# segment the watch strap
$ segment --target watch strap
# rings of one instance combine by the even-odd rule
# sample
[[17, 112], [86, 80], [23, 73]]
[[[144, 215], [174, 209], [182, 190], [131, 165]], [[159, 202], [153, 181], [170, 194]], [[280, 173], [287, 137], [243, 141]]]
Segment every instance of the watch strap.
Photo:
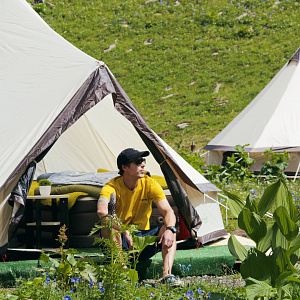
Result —
[[177, 231], [175, 226], [168, 226], [167, 225], [166, 230], [169, 230], [173, 232], [171, 233], [176, 233]]

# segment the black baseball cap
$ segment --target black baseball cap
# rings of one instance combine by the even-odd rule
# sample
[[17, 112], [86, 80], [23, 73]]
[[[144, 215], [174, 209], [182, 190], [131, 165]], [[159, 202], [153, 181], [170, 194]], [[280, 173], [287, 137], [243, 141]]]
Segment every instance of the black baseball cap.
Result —
[[139, 151], [133, 148], [127, 148], [120, 153], [117, 158], [117, 165], [119, 169], [121, 169], [123, 165], [132, 160], [139, 157], [145, 157], [149, 155], [151, 153], [148, 151]]

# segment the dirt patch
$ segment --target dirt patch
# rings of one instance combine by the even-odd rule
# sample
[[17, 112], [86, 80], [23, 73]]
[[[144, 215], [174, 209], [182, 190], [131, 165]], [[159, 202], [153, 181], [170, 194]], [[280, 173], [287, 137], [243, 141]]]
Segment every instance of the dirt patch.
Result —
[[246, 237], [244, 238], [249, 238], [247, 234], [244, 230], [236, 230], [231, 233], [237, 236]]

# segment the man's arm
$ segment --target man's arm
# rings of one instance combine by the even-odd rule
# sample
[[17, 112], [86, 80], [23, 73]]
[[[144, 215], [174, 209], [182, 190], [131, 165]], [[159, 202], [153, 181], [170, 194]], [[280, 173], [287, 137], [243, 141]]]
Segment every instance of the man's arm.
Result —
[[166, 227], [171, 226], [175, 226], [176, 222], [176, 218], [174, 212], [169, 203], [167, 199], [163, 199], [155, 203], [159, 211], [164, 217], [164, 225], [165, 223]]
[[[108, 215], [108, 209], [109, 201], [105, 196], [104, 198], [103, 196], [99, 198], [97, 205], [97, 213], [100, 219]], [[128, 230], [127, 232], [127, 230], [123, 232], [123, 233], [127, 241], [128, 241], [130, 251], [132, 249], [133, 243], [133, 242]], [[117, 231], [121, 231], [121, 229], [114, 221], [112, 225], [113, 226], [113, 230]], [[106, 218], [102, 220], [102, 225], [106, 226], [107, 224], [107, 218]], [[110, 232], [107, 233], [107, 237], [104, 231], [103, 237], [108, 238], [109, 238]]]
[[[164, 217], [164, 221], [165, 227], [171, 226], [175, 226], [176, 222], [176, 217], [173, 210], [170, 205], [166, 198], [155, 203], [159, 211]], [[161, 236], [160, 237], [159, 244], [162, 243], [162, 247], [164, 248], [168, 248], [172, 247], [173, 244], [176, 239], [175, 233], [173, 233], [169, 230], [165, 230]]]
[[104, 197], [100, 197], [97, 204], [97, 213], [99, 217], [100, 218], [106, 216], [108, 213], [108, 205], [109, 201], [108, 199]]

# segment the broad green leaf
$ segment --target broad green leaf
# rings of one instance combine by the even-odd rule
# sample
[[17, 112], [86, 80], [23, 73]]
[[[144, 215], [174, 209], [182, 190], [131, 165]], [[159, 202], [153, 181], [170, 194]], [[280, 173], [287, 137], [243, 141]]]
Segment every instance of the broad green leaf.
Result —
[[[290, 246], [291, 248], [295, 246], [300, 245], [300, 235], [299, 235], [292, 241], [291, 242]], [[295, 254], [299, 257], [300, 257], [300, 249], [296, 250]]]
[[68, 254], [67, 257], [68, 262], [73, 266], [75, 266], [77, 262], [76, 259], [75, 259], [73, 254]]
[[71, 254], [75, 254], [79, 253], [78, 250], [71, 248], [69, 249], [68, 249], [65, 251], [65, 255]]
[[245, 163], [246, 162], [248, 166], [250, 166], [255, 163], [255, 160], [249, 157], [245, 159]]
[[[300, 280], [294, 276], [292, 276], [286, 281], [289, 283], [282, 287], [282, 289], [286, 295], [284, 295], [284, 298], [282, 297], [281, 299], [285, 299], [298, 300], [300, 299]], [[288, 298], [287, 296], [288, 294]]]
[[244, 279], [251, 277], [258, 280], [264, 280], [270, 277], [271, 271], [270, 259], [263, 253], [259, 251], [255, 248], [252, 248], [249, 252], [247, 257], [242, 263], [240, 269], [241, 274]]
[[133, 238], [132, 236], [134, 247], [140, 254], [146, 246], [154, 244], [157, 240], [158, 237], [154, 236], [146, 236], [142, 237], [134, 235], [133, 234]]
[[299, 230], [298, 226], [291, 219], [287, 211], [284, 207], [280, 206], [275, 211], [273, 215], [274, 218], [280, 230], [289, 242], [295, 238], [297, 237]]
[[287, 253], [290, 258], [290, 260], [292, 264], [292, 265], [296, 265], [294, 264], [298, 261], [299, 255], [298, 255], [300, 248], [300, 243], [296, 244], [298, 245], [293, 246], [288, 249]]
[[241, 212], [238, 217], [238, 224], [241, 229], [245, 230], [248, 235], [251, 239], [255, 241], [256, 244], [266, 235], [267, 231], [266, 224], [259, 215], [258, 215], [246, 208], [244, 208]]
[[236, 238], [232, 233], [231, 236], [228, 241], [228, 247], [231, 254], [236, 258], [242, 261], [247, 257], [248, 251]]
[[44, 279], [40, 277], [36, 277], [37, 278], [34, 278], [32, 283], [34, 283], [32, 284], [36, 286], [39, 285], [42, 281], [43, 283]]
[[239, 214], [242, 210], [245, 204], [239, 197], [233, 194], [226, 191], [224, 191], [225, 195], [229, 198], [228, 201], [228, 206], [230, 211], [233, 215], [233, 216], [237, 218]]
[[272, 241], [272, 249], [276, 249], [278, 247], [282, 247], [282, 248], [287, 250], [289, 246], [289, 244], [287, 240], [283, 234], [281, 232], [277, 224], [278, 223], [274, 223], [272, 227], [273, 236]]
[[277, 208], [281, 206], [285, 207], [286, 209], [289, 213], [291, 219], [295, 222], [296, 222], [298, 214], [298, 212], [296, 207], [293, 202], [293, 198], [285, 183], [281, 180], [278, 180], [277, 182], [269, 186], [265, 191], [258, 205], [260, 216], [262, 216], [273, 206], [271, 205], [276, 205]]
[[273, 204], [280, 202], [279, 199], [284, 199], [287, 197], [288, 191], [285, 186], [280, 179], [278, 181], [271, 185], [266, 188], [265, 191], [260, 200], [258, 206], [259, 213], [261, 217], [271, 208]]
[[292, 265], [294, 266], [297, 262], [299, 258], [299, 256], [294, 253], [290, 255], [290, 260]]
[[64, 263], [60, 263], [58, 269], [58, 273], [65, 275], [69, 273], [71, 270], [71, 265], [68, 263], [66, 262], [62, 262]]
[[245, 147], [250, 145], [248, 144], [247, 144], [243, 146], [241, 145], [236, 145], [234, 146], [234, 150], [237, 150], [239, 152], [243, 152]]
[[268, 251], [271, 248], [272, 244], [273, 232], [272, 225], [268, 225], [267, 228], [267, 232], [265, 236], [262, 240], [260, 240], [257, 246], [258, 250], [264, 253]]
[[42, 251], [39, 259], [44, 262], [47, 263], [49, 263], [50, 259], [49, 255], [46, 254]]
[[255, 300], [260, 298], [258, 297], [267, 297], [267, 299], [271, 299], [271, 298], [276, 296], [277, 292], [277, 290], [270, 285], [267, 281], [263, 281], [255, 280], [254, 278], [250, 278], [246, 280], [246, 287], [247, 299], [250, 300]]
[[271, 284], [275, 286], [276, 281], [280, 274], [286, 271], [293, 271], [294, 269], [293, 265], [291, 263], [290, 258], [286, 250], [280, 247], [277, 248], [273, 250], [273, 254], [271, 256]]
[[138, 283], [138, 272], [134, 269], [129, 269], [128, 272], [128, 274], [130, 278], [132, 285], [134, 285], [137, 281]]
[[300, 276], [296, 274], [296, 277], [294, 273], [294, 275], [289, 277], [288, 279], [287, 277], [287, 282], [291, 283], [292, 282], [298, 283], [298, 285], [297, 285], [300, 293], [300, 285], [299, 287], [300, 280]]
[[276, 280], [276, 288], [284, 286], [285, 284], [294, 278], [295, 274], [297, 274], [297, 270], [295, 269], [293, 270], [285, 271], [280, 274], [279, 275]]
[[255, 213], [258, 214], [258, 210], [256, 201], [248, 195], [246, 199], [246, 203], [245, 207], [247, 207], [250, 211]]

